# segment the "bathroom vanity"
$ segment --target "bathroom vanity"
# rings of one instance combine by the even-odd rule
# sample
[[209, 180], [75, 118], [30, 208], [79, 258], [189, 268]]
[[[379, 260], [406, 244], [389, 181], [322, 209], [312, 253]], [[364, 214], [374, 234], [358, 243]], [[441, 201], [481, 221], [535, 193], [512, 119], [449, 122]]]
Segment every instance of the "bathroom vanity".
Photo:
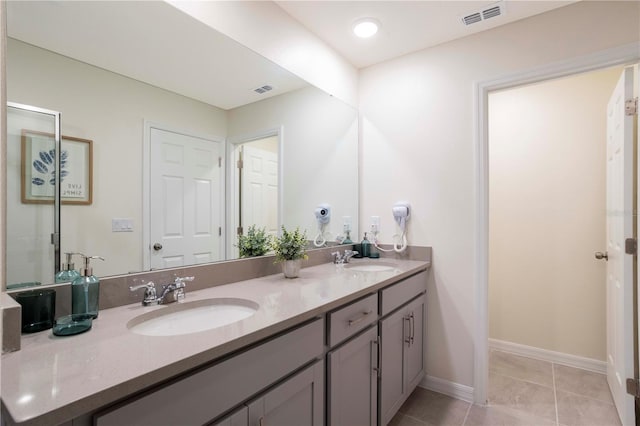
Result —
[[289, 280], [278, 274], [190, 292], [187, 287], [186, 302], [243, 299], [258, 307], [255, 313], [247, 318], [213, 329], [169, 336], [152, 336], [134, 333], [131, 327], [141, 320], [178, 305], [157, 306], [127, 305], [101, 311], [90, 332], [69, 338], [56, 338], [48, 331], [22, 336], [22, 350], [2, 356], [2, 396], [4, 425], [175, 425], [208, 424], [233, 426], [244, 425], [367, 425], [387, 424], [424, 375], [424, 333], [428, 261], [382, 259], [339, 265], [328, 263], [303, 269], [299, 279]]

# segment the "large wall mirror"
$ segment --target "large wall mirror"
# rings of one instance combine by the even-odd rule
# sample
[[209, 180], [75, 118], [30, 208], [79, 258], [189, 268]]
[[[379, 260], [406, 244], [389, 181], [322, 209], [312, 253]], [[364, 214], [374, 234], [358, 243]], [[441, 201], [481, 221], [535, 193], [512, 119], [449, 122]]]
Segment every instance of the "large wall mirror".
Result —
[[[313, 210], [323, 202], [332, 206], [332, 222], [326, 231], [329, 242], [341, 234], [345, 216], [352, 221], [352, 236], [358, 235], [357, 111], [163, 1], [138, 2], [62, 1], [8, 1], [7, 91], [9, 101], [60, 112], [63, 157], [61, 161], [60, 253], [75, 252], [106, 257], [93, 266], [97, 276], [109, 276], [162, 268], [218, 261], [237, 257], [237, 230], [255, 224], [275, 233], [281, 225], [306, 229], [310, 240], [317, 231]], [[7, 181], [16, 190], [8, 194], [8, 228], [16, 231], [8, 235], [8, 285], [21, 282], [54, 282], [54, 251], [42, 245], [50, 239], [53, 204], [26, 204], [17, 191], [24, 182], [21, 165], [33, 166], [34, 159], [22, 150], [25, 135], [44, 133], [41, 123], [13, 119], [9, 116], [8, 151], [14, 153]]]

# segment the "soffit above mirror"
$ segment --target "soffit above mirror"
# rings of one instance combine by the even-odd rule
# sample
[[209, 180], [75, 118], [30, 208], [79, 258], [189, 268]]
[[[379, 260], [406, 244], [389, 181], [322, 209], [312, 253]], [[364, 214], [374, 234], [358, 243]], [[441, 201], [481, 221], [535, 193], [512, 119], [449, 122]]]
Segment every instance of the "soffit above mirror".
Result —
[[[7, 6], [7, 28], [8, 36], [57, 53], [227, 110], [304, 87], [307, 83], [284, 69], [207, 26], [197, 21], [165, 2], [61, 1], [8, 1]], [[260, 95], [253, 90], [267, 84], [274, 89]]]

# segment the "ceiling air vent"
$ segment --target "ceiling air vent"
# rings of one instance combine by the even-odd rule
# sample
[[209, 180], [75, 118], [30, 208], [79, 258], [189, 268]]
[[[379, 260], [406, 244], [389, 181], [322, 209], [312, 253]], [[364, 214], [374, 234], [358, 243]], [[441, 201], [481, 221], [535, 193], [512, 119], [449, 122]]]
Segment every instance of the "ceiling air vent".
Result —
[[491, 4], [480, 10], [466, 15], [462, 17], [462, 21], [465, 25], [469, 25], [473, 24], [492, 18], [500, 16], [505, 14], [505, 7], [504, 0], [500, 2]]
[[269, 85], [266, 85], [255, 89], [253, 90], [259, 94], [263, 94], [273, 89], [273, 87]]
[[463, 21], [465, 25], [470, 25], [481, 21], [482, 17], [480, 13], [473, 13], [473, 14], [463, 17]]

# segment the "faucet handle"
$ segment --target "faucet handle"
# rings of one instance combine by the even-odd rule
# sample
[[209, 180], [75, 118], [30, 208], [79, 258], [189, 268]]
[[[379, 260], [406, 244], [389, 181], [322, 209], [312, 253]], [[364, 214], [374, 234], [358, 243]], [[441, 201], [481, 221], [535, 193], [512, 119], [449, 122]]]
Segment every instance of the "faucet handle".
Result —
[[157, 303], [157, 298], [155, 284], [150, 281], [141, 285], [133, 286], [129, 286], [131, 292], [136, 291], [142, 288], [145, 288], [144, 296], [142, 304], [146, 306], [148, 305]]
[[131, 286], [129, 287], [130, 291], [136, 291], [142, 288], [145, 288], [147, 292], [148, 291], [151, 290], [155, 290], [155, 285], [154, 283], [150, 281], [150, 282], [142, 284], [135, 286]]
[[175, 277], [174, 282], [176, 288], [183, 288], [185, 287], [185, 283], [186, 281], [190, 282], [194, 280], [195, 277], [193, 276], [189, 276], [191, 277]]
[[330, 253], [330, 254], [333, 258], [334, 263], [339, 263], [342, 261], [342, 257], [339, 251], [337, 251], [335, 252]]

